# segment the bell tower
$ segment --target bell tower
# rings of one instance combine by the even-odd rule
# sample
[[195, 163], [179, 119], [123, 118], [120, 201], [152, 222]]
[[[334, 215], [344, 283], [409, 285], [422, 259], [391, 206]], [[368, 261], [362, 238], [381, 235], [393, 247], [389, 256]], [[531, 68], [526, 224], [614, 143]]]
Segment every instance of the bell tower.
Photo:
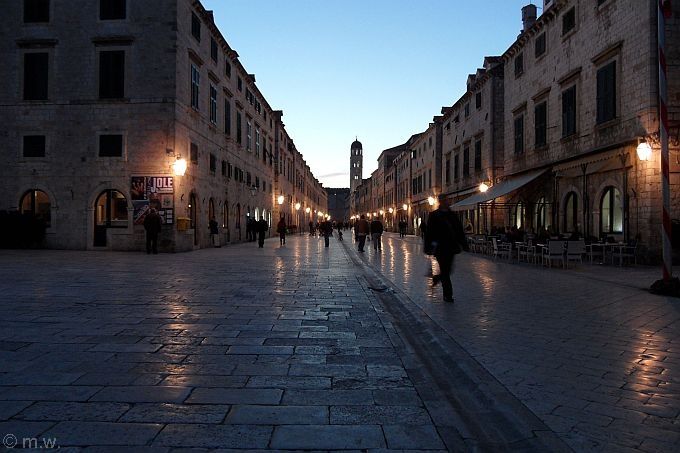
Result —
[[354, 193], [356, 189], [362, 182], [363, 149], [361, 143], [356, 139], [351, 145], [350, 168], [350, 193]]

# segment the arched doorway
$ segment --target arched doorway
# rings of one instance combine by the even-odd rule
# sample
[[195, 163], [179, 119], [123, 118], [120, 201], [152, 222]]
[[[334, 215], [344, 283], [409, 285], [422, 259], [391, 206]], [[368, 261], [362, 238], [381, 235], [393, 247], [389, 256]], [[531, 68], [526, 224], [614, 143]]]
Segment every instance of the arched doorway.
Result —
[[226, 232], [226, 241], [230, 243], [230, 237], [229, 216], [229, 203], [227, 199], [223, 204], [223, 210], [222, 227]]
[[601, 200], [600, 207], [601, 218], [600, 221], [600, 231], [602, 235], [611, 234], [618, 234], [623, 233], [623, 201], [621, 193], [616, 187], [610, 186], [605, 189]]
[[96, 247], [103, 247], [107, 246], [107, 229], [112, 228], [128, 228], [128, 205], [127, 200], [121, 192], [113, 189], [108, 189], [100, 193], [95, 202], [94, 229], [94, 240], [93, 245]]
[[564, 211], [564, 220], [563, 224], [564, 232], [569, 233], [578, 232], [578, 201], [577, 194], [572, 191], [567, 194], [565, 202]]
[[20, 212], [25, 215], [29, 215], [35, 219], [44, 222], [45, 227], [47, 228], [51, 226], [51, 205], [49, 197], [44, 191], [33, 189], [26, 192], [22, 197], [20, 203]]

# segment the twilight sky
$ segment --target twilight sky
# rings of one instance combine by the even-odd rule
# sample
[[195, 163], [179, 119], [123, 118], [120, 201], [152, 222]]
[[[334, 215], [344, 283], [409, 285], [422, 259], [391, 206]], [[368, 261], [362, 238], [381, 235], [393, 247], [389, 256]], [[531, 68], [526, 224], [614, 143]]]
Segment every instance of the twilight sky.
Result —
[[541, 15], [542, 1], [513, 0], [201, 0], [206, 9], [214, 11], [216, 23], [248, 72], [256, 75], [257, 85], [273, 108], [283, 110], [286, 127], [316, 177], [327, 187], [349, 187], [349, 162], [350, 146], [356, 135], [364, 146], [364, 179], [377, 167], [377, 158], [382, 150], [401, 144], [413, 134], [425, 130], [434, 115], [440, 114], [441, 107], [453, 104], [464, 93], [467, 76], [482, 65], [484, 56], [502, 54], [516, 38], [521, 28], [521, 7], [529, 3], [537, 4]]

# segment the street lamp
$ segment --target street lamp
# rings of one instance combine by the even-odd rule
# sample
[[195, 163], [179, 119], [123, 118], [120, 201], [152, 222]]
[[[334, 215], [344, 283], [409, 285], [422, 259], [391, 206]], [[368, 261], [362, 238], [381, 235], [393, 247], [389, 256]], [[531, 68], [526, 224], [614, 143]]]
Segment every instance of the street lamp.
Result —
[[406, 211], [408, 207], [407, 204], [403, 204], [402, 207], [403, 210]]
[[488, 191], [489, 187], [486, 183], [487, 182], [481, 182], [479, 186], [479, 191], [483, 193], [484, 193]]
[[187, 168], [187, 161], [179, 155], [178, 155], [176, 160], [173, 164], [173, 170], [175, 175], [178, 176], [184, 176], [185, 173]]
[[388, 210], [388, 211], [391, 215], [394, 211], [394, 210], [391, 206]]
[[279, 205], [282, 205], [283, 204], [285, 199], [284, 195], [279, 195], [277, 200]]
[[427, 199], [429, 205], [432, 206], [435, 204], [435, 200], [434, 197], [430, 196]]
[[637, 149], [637, 155], [640, 161], [649, 161], [651, 157], [652, 151], [652, 149], [650, 145], [644, 140], [638, 144]]

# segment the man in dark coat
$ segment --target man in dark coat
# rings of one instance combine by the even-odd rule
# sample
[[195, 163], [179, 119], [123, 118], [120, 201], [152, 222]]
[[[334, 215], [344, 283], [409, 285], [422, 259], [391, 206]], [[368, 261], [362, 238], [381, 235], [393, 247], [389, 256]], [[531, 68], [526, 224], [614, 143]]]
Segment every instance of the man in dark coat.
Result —
[[451, 276], [454, 266], [454, 259], [455, 255], [468, 250], [463, 227], [458, 216], [449, 209], [444, 196], [440, 195], [438, 209], [429, 214], [425, 236], [425, 254], [434, 255], [440, 268], [440, 273], [432, 277], [432, 286], [434, 286], [441, 281], [443, 290], [443, 297], [446, 302], [453, 302]]
[[262, 217], [259, 221], [255, 222], [256, 226], [254, 229], [256, 229], [258, 234], [258, 246], [259, 248], [263, 248], [266, 233], [269, 228], [268, 222], [263, 218]]
[[145, 217], [144, 222], [144, 226], [146, 233], [146, 246], [147, 254], [157, 254], [158, 235], [161, 230], [162, 221], [160, 215], [157, 213], [155, 208], [150, 208], [149, 213]]

